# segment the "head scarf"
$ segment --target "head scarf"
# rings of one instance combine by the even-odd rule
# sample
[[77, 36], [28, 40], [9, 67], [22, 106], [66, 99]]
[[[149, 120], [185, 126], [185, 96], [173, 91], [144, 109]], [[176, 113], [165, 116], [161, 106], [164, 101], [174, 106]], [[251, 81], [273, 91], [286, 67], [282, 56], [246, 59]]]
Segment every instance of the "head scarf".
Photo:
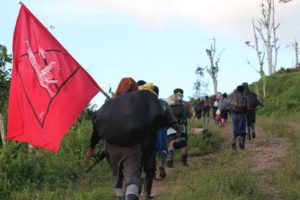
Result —
[[119, 96], [122, 93], [124, 93], [132, 91], [138, 90], [138, 88], [137, 84], [133, 78], [129, 77], [124, 77], [126, 78], [122, 78], [115, 93], [115, 96]]

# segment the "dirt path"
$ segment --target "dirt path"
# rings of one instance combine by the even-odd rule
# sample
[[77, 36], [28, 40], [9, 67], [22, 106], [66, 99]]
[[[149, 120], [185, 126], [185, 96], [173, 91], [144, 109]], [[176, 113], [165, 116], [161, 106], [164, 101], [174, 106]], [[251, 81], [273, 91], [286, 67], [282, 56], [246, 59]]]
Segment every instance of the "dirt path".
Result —
[[[254, 173], [257, 175], [258, 181], [262, 183], [263, 188], [262, 189], [264, 193], [265, 193], [269, 200], [285, 200], [284, 196], [282, 196], [280, 191], [269, 178], [267, 175], [270, 172], [277, 169], [281, 160], [287, 155], [289, 147], [287, 142], [283, 139], [275, 136], [271, 136], [264, 133], [258, 123], [256, 130], [258, 136], [254, 139], [250, 140], [246, 140], [246, 149], [242, 155], [240, 161], [246, 166]], [[159, 179], [154, 181], [152, 193], [154, 196], [158, 196], [164, 192], [167, 189], [164, 180]], [[190, 163], [195, 162], [202, 162], [209, 165], [212, 163], [211, 161], [213, 157], [218, 156], [219, 153], [215, 153], [197, 157], [190, 157], [189, 160]], [[224, 134], [224, 144], [220, 145], [222, 149], [230, 148], [231, 137], [231, 133], [232, 127], [230, 126], [226, 128], [222, 128], [222, 134]], [[167, 174], [172, 173], [173, 169], [167, 168], [166, 166]]]

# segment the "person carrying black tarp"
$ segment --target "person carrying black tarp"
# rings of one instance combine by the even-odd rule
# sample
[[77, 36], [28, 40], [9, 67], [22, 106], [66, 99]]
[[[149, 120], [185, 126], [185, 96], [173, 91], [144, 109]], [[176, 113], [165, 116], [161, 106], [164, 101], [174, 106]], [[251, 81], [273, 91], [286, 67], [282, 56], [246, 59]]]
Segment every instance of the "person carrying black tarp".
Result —
[[139, 91], [136, 82], [131, 78], [123, 78], [118, 87], [113, 98], [105, 103], [98, 111], [93, 122], [93, 131], [90, 148], [85, 158], [86, 163], [90, 159], [93, 154], [94, 148], [100, 138], [106, 141], [107, 159], [113, 171], [114, 179], [114, 188], [118, 199], [133, 200], [139, 199], [139, 194], [141, 190], [141, 186], [140, 173], [142, 153], [141, 148], [141, 142], [145, 139], [145, 135], [150, 127], [155, 127], [157, 122], [162, 118], [162, 110], [159, 101], [155, 95], [148, 91]]

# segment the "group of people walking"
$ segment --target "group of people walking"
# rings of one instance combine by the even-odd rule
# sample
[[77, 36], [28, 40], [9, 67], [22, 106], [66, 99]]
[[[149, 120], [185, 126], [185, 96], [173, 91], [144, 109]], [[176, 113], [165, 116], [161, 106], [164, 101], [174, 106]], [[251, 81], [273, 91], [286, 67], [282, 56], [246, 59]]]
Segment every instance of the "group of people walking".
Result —
[[[147, 83], [141, 80], [136, 82], [133, 78], [127, 77], [121, 80], [117, 89], [112, 98], [108, 100], [97, 112], [93, 120], [93, 129], [91, 140], [90, 147], [85, 157], [85, 162], [88, 163], [94, 153], [94, 149], [101, 138], [105, 141], [105, 154], [108, 162], [113, 170], [114, 182], [114, 190], [118, 200], [138, 200], [142, 190], [146, 199], [152, 199], [153, 197], [151, 193], [153, 182], [156, 176], [156, 168], [161, 179], [166, 177], [165, 163], [171, 169], [174, 165], [174, 158], [175, 152], [178, 148], [181, 153], [181, 162], [183, 166], [188, 166], [188, 150], [187, 146], [188, 136], [187, 120], [192, 117], [191, 107], [189, 103], [183, 100], [184, 91], [180, 88], [174, 89], [173, 94], [167, 99], [158, 98], [159, 92], [159, 88], [151, 83]], [[216, 94], [212, 101], [207, 95], [203, 100], [198, 100], [194, 105], [195, 117], [199, 119], [203, 118], [204, 125], [209, 123], [212, 109], [213, 121], [215, 125], [220, 125], [227, 127], [228, 123], [227, 121], [229, 113], [231, 115], [233, 131], [232, 138], [232, 149], [236, 150], [237, 139], [239, 139], [239, 145], [240, 149], [245, 149], [245, 138], [247, 134], [249, 139], [255, 138], [255, 123], [256, 107], [263, 104], [254, 92], [251, 91], [247, 83], [243, 83], [237, 87], [235, 91], [230, 95], [219, 93]]]
[[256, 115], [256, 109], [258, 105], [262, 106], [263, 104], [257, 94], [250, 90], [248, 83], [245, 82], [237, 87], [232, 94], [228, 96], [227, 93], [222, 93], [218, 92], [211, 100], [207, 95], [203, 100], [198, 99], [194, 105], [195, 115], [198, 120], [202, 118], [205, 125], [209, 123], [211, 114], [210, 115], [211, 110], [212, 112], [213, 121], [214, 125], [220, 125], [224, 127], [228, 127], [228, 118], [230, 114], [232, 121], [232, 126], [233, 130], [232, 139], [232, 149], [236, 151], [236, 147], [237, 139], [240, 149], [245, 149], [245, 142], [246, 136], [249, 140], [256, 137], [255, 127]]
[[[87, 164], [93, 155], [96, 145], [100, 139], [105, 140], [105, 148], [107, 160], [113, 170], [114, 182], [114, 189], [117, 199], [131, 200], [135, 200], [139, 199], [140, 193], [144, 192], [145, 199], [152, 199], [153, 197], [151, 193], [153, 181], [156, 174], [156, 168], [158, 168], [160, 178], [166, 178], [165, 162], [169, 168], [174, 166], [174, 157], [176, 149], [180, 149], [181, 155], [181, 162], [183, 166], [188, 166], [188, 158], [187, 143], [188, 137], [187, 130], [187, 121], [192, 115], [189, 103], [183, 100], [184, 91], [180, 88], [174, 89], [173, 93], [169, 98], [165, 99], [158, 98], [159, 92], [159, 88], [151, 83], [147, 83], [141, 80], [136, 82], [133, 78], [127, 77], [121, 80], [117, 89], [113, 97], [104, 104], [98, 111], [93, 120], [93, 131], [92, 133], [90, 147], [85, 157], [85, 161]], [[158, 159], [158, 164], [155, 163]]]

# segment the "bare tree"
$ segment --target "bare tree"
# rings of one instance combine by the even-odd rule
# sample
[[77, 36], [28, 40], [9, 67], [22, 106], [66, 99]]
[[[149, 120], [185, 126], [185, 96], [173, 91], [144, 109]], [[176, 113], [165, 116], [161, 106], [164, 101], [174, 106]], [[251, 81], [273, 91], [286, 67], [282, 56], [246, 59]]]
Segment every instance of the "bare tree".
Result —
[[217, 94], [217, 85], [218, 87], [217, 77], [219, 70], [219, 63], [221, 59], [221, 56], [224, 50], [224, 49], [221, 50], [218, 56], [219, 57], [215, 57], [216, 52], [216, 48], [215, 39], [213, 39], [213, 43], [211, 44], [209, 49], [206, 49], [206, 52], [209, 58], [210, 64], [210, 66], [208, 67], [206, 67], [206, 69], [208, 73], [211, 77], [213, 82], [214, 93]]
[[292, 45], [293, 49], [294, 47], [295, 55], [295, 67], [298, 67], [299, 65], [299, 57], [298, 59], [299, 55], [299, 48], [298, 43], [295, 38], [295, 41]]
[[245, 42], [246, 44], [247, 45], [252, 48], [256, 51], [257, 58], [259, 63], [259, 70], [255, 67], [254, 67], [250, 61], [247, 61], [250, 66], [257, 72], [258, 72], [262, 81], [263, 87], [263, 97], [267, 96], [266, 95], [266, 78], [264, 70], [264, 64], [265, 56], [265, 52], [262, 50], [263, 48], [259, 46], [259, 40], [256, 29], [255, 28], [255, 24], [253, 20], [252, 22], [254, 38], [254, 45], [252, 45], [249, 41]]
[[279, 28], [280, 24], [275, 22], [275, 5], [274, 0], [262, 0], [261, 7], [261, 12], [262, 16], [261, 17], [257, 22], [253, 22], [253, 28], [255, 32], [259, 35], [259, 37], [263, 44], [265, 51], [267, 57], [266, 57], [268, 65], [268, 69], [269, 75], [273, 74], [276, 70], [278, 53], [280, 46], [278, 43], [279, 39], [277, 36], [277, 29]]
[[195, 74], [197, 75], [197, 79], [195, 83], [194, 84], [194, 91], [195, 89], [194, 98], [196, 99], [206, 95], [207, 93], [208, 84], [205, 80], [204, 82], [204, 70], [206, 70], [198, 65], [196, 69]]
[[[277, 35], [277, 31], [280, 25], [280, 23], [275, 22], [275, 0], [262, 0], [261, 7], [261, 13], [262, 15], [260, 19], [255, 23], [254, 24], [253, 29], [258, 33], [259, 37], [262, 42], [263, 43], [267, 61], [268, 65], [268, 69], [269, 75], [273, 74], [276, 71], [278, 55], [278, 52], [280, 48], [279, 41], [279, 39]], [[277, 2], [282, 3], [287, 3], [293, 0], [280, 0]]]

